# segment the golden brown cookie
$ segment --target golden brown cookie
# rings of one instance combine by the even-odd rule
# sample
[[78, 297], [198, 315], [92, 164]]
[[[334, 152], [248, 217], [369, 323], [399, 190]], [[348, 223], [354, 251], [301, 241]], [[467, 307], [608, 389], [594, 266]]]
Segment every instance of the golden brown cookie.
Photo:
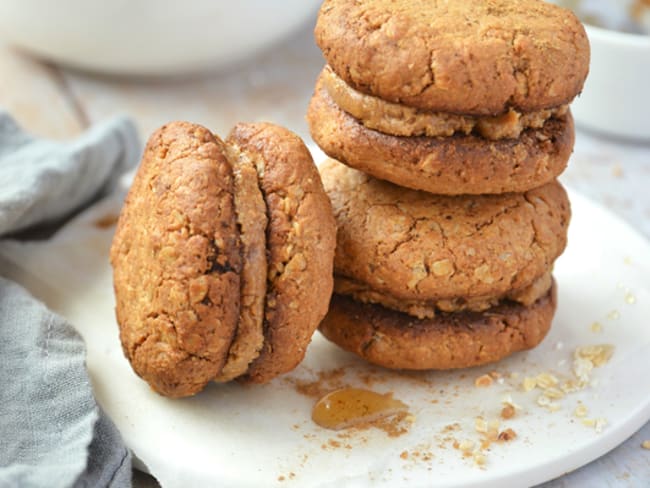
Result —
[[223, 381], [238, 378], [244, 381], [265, 382], [295, 367], [301, 361], [314, 330], [326, 312], [332, 288], [332, 265], [335, 241], [335, 226], [329, 201], [309, 153], [299, 138], [285, 129], [269, 124], [240, 124], [234, 128], [226, 144], [201, 126], [177, 121], [162, 128], [152, 136], [121, 213], [111, 252], [118, 324], [124, 350], [135, 371], [159, 393], [174, 397], [191, 395], [201, 390], [210, 380]]
[[220, 372], [225, 362], [239, 317], [241, 260], [234, 202], [233, 169], [225, 156], [223, 143], [205, 128], [192, 124], [180, 122], [166, 125], [154, 133], [147, 144], [142, 161], [122, 210], [111, 249], [117, 317], [123, 349], [135, 371], [159, 393], [174, 397], [190, 395], [199, 391]]
[[446, 195], [521, 192], [540, 186], [553, 180], [565, 169], [574, 144], [574, 125], [570, 113], [548, 119], [541, 128], [524, 129], [516, 139], [490, 140], [472, 133], [468, 135], [461, 134], [445, 137], [399, 137], [370, 129], [336, 105], [319, 79], [314, 96], [310, 103], [307, 117], [313, 139], [329, 156], [357, 169], [402, 186]]
[[355, 89], [391, 102], [428, 110], [466, 114], [496, 115], [512, 108], [524, 112], [536, 111], [569, 103], [581, 90], [589, 68], [589, 45], [584, 28], [570, 11], [540, 0], [460, 0], [452, 2], [412, 2], [404, 0], [326, 0], [321, 7], [314, 35], [328, 63], [339, 76]]
[[[413, 308], [436, 308], [449, 311], [470, 308], [483, 310], [508, 297], [529, 304], [549, 289], [550, 281], [544, 286], [539, 285], [565, 247], [570, 216], [570, 205], [565, 191], [557, 181], [520, 194], [444, 196], [406, 189], [372, 177], [329, 159], [320, 166], [324, 186], [332, 202], [338, 228], [334, 268], [337, 276], [337, 292], [342, 292], [340, 280], [345, 277], [346, 293], [364, 301], [372, 301], [391, 306], [386, 297]], [[419, 310], [414, 315], [429, 315]]]
[[433, 319], [420, 320], [409, 315], [372, 304], [362, 304], [348, 297], [333, 294], [329, 312], [318, 328], [325, 337], [342, 348], [356, 354], [368, 361], [387, 368], [419, 370], [430, 369], [449, 369], [476, 366], [497, 361], [515, 352], [535, 347], [542, 341], [550, 328], [556, 305], [556, 287], [552, 286], [546, 295], [528, 307], [510, 302], [505, 302], [484, 312], [461, 312], [437, 314]]
[[250, 365], [246, 379], [258, 383], [263, 383], [278, 375], [294, 368], [303, 358], [314, 331], [327, 310], [333, 284], [332, 265], [335, 243], [335, 225], [330, 202], [324, 191], [319, 174], [306, 147], [297, 136], [282, 128], [268, 124], [240, 124], [235, 127], [226, 142], [240, 151], [256, 165], [260, 179], [260, 186], [267, 206], [269, 223], [267, 234], [268, 269], [265, 320], [264, 324], [265, 342], [259, 357]]

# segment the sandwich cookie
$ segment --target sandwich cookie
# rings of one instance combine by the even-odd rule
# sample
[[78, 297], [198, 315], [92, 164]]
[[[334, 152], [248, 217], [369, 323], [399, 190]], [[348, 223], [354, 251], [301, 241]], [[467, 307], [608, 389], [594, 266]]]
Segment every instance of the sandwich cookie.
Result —
[[173, 397], [193, 395], [209, 382], [235, 379], [262, 383], [294, 368], [302, 359], [310, 338], [327, 308], [332, 287], [332, 263], [335, 241], [335, 226], [330, 205], [309, 152], [299, 138], [287, 130], [270, 124], [238, 124], [225, 142], [202, 126], [178, 121], [160, 128], [150, 139], [121, 213], [111, 249], [117, 317], [123, 349], [133, 368], [158, 393]]
[[440, 194], [493, 193], [524, 191], [553, 180], [565, 168], [574, 143], [573, 124], [567, 105], [581, 90], [589, 67], [589, 46], [584, 29], [572, 12], [538, 0], [511, 2], [506, 0], [415, 3], [409, 2], [327, 0], [322, 6], [314, 35], [328, 63], [320, 76], [307, 114], [313, 138], [328, 155], [363, 171], [404, 186]]
[[[496, 331], [505, 323], [517, 323], [516, 330], [533, 332], [518, 336], [522, 340], [507, 347], [486, 348], [482, 341], [493, 332], [483, 327], [481, 336], [476, 338], [486, 352], [484, 362], [496, 360], [524, 347], [531, 347], [543, 338], [550, 325], [555, 303], [551, 273], [554, 261], [565, 249], [571, 210], [566, 193], [560, 184], [555, 181], [524, 193], [493, 195], [442, 196], [403, 188], [367, 175], [330, 159], [320, 166], [325, 188], [331, 198], [338, 227], [335, 261], [335, 294], [330, 311], [320, 328], [329, 339], [347, 349], [359, 352], [351, 342], [360, 347], [371, 331], [389, 331], [394, 335], [402, 323], [405, 335], [393, 344], [400, 344], [391, 358], [391, 367], [421, 369], [442, 367], [435, 354], [418, 366], [400, 355], [423, 338], [449, 336], [450, 331], [467, 334], [490, 317], [502, 316], [506, 322], [489, 322]], [[463, 367], [478, 364], [475, 360], [465, 362], [455, 353], [456, 361], [448, 367]], [[349, 312], [357, 319], [341, 319]], [[456, 327], [451, 324], [465, 324], [465, 328]]]

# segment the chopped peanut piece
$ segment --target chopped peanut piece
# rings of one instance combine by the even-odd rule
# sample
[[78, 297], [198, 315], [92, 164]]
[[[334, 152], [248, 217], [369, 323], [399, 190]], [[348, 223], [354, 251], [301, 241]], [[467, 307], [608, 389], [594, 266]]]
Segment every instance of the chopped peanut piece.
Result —
[[501, 413], [501, 417], [504, 419], [509, 419], [515, 416], [516, 411], [513, 405], [512, 404], [508, 404], [502, 408]]
[[516, 438], [516, 433], [510, 428], [508, 428], [500, 433], [498, 436], [498, 440], [507, 442]]

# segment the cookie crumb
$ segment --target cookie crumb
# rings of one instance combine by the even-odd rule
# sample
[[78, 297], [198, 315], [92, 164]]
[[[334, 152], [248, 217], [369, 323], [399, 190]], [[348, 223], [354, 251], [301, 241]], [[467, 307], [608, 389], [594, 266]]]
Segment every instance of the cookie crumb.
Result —
[[406, 460], [408, 459], [408, 453], [407, 451], [403, 451], [402, 453], [401, 451], [400, 457], [401, 459]]
[[484, 466], [486, 462], [486, 456], [480, 452], [475, 452], [473, 456], [474, 462], [479, 466]]
[[575, 375], [580, 381], [579, 387], [584, 387], [584, 384], [588, 384], [590, 379], [589, 376], [594, 367], [599, 367], [609, 361], [614, 351], [614, 346], [609, 344], [594, 345], [579, 347], [574, 351], [574, 358], [573, 371]]
[[580, 405], [577, 405], [574, 411], [574, 415], [578, 418], [583, 418], [587, 416], [588, 410], [586, 406], [582, 404], [578, 404]]
[[643, 449], [650, 450], [650, 440], [644, 440], [641, 444], [641, 446]]
[[594, 428], [597, 433], [600, 433], [608, 423], [608, 421], [604, 418], [597, 418], [596, 421]]
[[471, 440], [462, 440], [458, 445], [458, 449], [462, 451], [465, 455], [468, 455], [473, 450], [475, 446], [475, 442]]
[[604, 428], [608, 423], [606, 419], [601, 417], [602, 418], [586, 418], [582, 419], [582, 424], [588, 427], [592, 427], [597, 433], [601, 433]]
[[108, 214], [98, 218], [94, 223], [94, 226], [101, 229], [106, 229], [116, 226], [119, 216], [120, 215]]
[[516, 438], [517, 437], [516, 433], [513, 429], [509, 428], [499, 433], [498, 438], [499, 441], [502, 441], [507, 442], [512, 440]]
[[602, 324], [596, 321], [592, 323], [590, 328], [593, 333], [598, 333], [602, 332]]
[[533, 390], [537, 385], [537, 381], [535, 377], [525, 377], [522, 383], [522, 387], [524, 391], [529, 392]]
[[549, 398], [554, 399], [560, 399], [564, 397], [565, 393], [558, 388], [556, 387], [549, 387], [544, 390], [544, 395]]
[[476, 378], [474, 383], [476, 387], [487, 387], [491, 386], [493, 382], [493, 378], [488, 374], [483, 375]]
[[540, 406], [547, 408], [549, 411], [554, 412], [560, 410], [561, 407], [559, 403], [551, 401], [551, 399], [545, 395], [543, 394], [537, 398], [537, 404]]
[[504, 419], [510, 419], [514, 417], [516, 413], [516, 411], [513, 405], [509, 404], [507, 404], [502, 408], [501, 413], [501, 417]]
[[483, 418], [483, 417], [478, 416], [480, 417], [476, 417], [475, 422], [475, 430], [480, 433], [485, 433], [488, 431], [488, 427], [487, 423]]
[[627, 293], [625, 297], [625, 301], [626, 303], [631, 305], [636, 303], [636, 296], [631, 293]]
[[574, 355], [574, 359], [584, 359], [590, 361], [595, 367], [599, 367], [608, 362], [614, 351], [614, 346], [610, 344], [598, 344], [600, 345], [585, 346], [576, 348]]
[[560, 381], [553, 375], [549, 373], [540, 373], [536, 378], [536, 383], [540, 388], [547, 389], [556, 386]]

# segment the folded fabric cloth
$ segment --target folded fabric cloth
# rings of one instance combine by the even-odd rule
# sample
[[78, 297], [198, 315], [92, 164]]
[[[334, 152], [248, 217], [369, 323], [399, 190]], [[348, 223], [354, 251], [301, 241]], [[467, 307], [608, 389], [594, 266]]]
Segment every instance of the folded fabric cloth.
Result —
[[[85, 349], [82, 338], [64, 319], [51, 312], [22, 288], [0, 277], [0, 486], [43, 487], [96, 486], [131, 487], [131, 456], [114, 424], [97, 407], [85, 366]], [[133, 124], [125, 118], [114, 119], [90, 130], [74, 141], [65, 143], [37, 139], [25, 133], [7, 113], [0, 112], [0, 235], [14, 232], [36, 225], [61, 219], [88, 203], [99, 194], [110, 190], [124, 172], [136, 165], [140, 151], [140, 144]]]

